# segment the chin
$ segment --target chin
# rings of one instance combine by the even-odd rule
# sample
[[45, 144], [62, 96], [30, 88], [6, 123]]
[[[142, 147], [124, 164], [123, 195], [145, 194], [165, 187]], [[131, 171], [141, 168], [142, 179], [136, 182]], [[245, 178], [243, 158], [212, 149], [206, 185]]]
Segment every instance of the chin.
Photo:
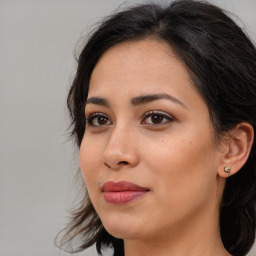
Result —
[[106, 228], [105, 226], [105, 228], [109, 234], [116, 238], [121, 239], [138, 239], [142, 237], [142, 235], [135, 231], [129, 230], [129, 228], [112, 228], [114, 227]]
[[108, 233], [117, 238], [122, 239], [135, 239], [141, 236], [141, 231], [144, 230], [142, 226], [142, 223], [138, 223], [137, 221], [132, 221], [131, 218], [114, 216], [110, 218], [102, 218], [102, 222], [104, 227], [107, 231]]

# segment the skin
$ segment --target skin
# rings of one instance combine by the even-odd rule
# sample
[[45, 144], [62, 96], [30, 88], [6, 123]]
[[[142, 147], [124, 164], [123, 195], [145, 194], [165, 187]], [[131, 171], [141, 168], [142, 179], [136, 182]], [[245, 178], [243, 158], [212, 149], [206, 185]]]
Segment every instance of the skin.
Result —
[[[225, 183], [225, 178], [219, 176], [218, 172], [223, 166], [223, 157], [224, 151], [217, 147], [214, 138], [214, 134], [206, 104], [195, 88], [184, 65], [167, 44], [151, 39], [147, 39], [139, 41], [122, 43], [114, 46], [105, 52], [98, 62], [93, 71], [90, 82], [88, 99], [95, 97], [103, 98], [108, 104], [88, 100], [85, 109], [85, 114], [88, 121], [80, 149], [80, 165], [89, 194], [91, 200], [104, 226], [109, 233], [116, 237], [124, 239], [125, 251], [126, 256], [156, 255], [161, 256], [178, 256], [191, 255], [218, 256], [230, 255], [225, 250], [221, 242], [218, 222], [220, 201]], [[123, 181], [125, 180], [147, 188], [150, 192], [128, 203], [119, 205], [111, 204], [105, 201], [101, 188], [106, 181]], [[145, 103], [134, 105], [134, 98], [150, 94], [168, 94], [178, 100], [163, 98]]]

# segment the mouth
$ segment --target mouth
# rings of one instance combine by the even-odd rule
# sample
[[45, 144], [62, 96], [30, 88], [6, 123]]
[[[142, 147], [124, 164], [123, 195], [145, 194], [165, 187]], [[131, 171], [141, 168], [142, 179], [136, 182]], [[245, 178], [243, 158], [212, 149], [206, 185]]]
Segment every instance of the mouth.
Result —
[[148, 188], [142, 187], [130, 182], [124, 181], [117, 182], [109, 181], [105, 183], [104, 183], [101, 189], [103, 193], [104, 197], [104, 198], [108, 203], [115, 204], [125, 204], [134, 200], [146, 194], [149, 190]]

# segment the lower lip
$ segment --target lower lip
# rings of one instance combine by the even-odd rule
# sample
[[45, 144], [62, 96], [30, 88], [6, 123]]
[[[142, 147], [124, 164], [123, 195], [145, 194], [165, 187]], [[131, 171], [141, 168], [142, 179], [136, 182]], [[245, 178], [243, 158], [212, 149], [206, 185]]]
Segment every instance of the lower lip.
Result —
[[108, 203], [115, 204], [124, 204], [132, 201], [146, 194], [149, 191], [119, 191], [117, 192], [104, 192], [104, 198]]

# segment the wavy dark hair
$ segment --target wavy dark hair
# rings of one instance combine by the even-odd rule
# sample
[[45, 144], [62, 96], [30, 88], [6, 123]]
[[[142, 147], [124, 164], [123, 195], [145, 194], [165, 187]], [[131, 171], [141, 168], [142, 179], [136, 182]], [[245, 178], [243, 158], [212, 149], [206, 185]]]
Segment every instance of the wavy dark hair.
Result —
[[[71, 134], [75, 139], [79, 148], [86, 128], [84, 108], [88, 93], [89, 82], [91, 74], [98, 60], [107, 49], [121, 42], [151, 38], [165, 42], [169, 44], [186, 66], [195, 87], [204, 99], [208, 107], [211, 120], [217, 138], [221, 139], [224, 133], [235, 127], [239, 122], [246, 122], [252, 125], [255, 131], [256, 121], [256, 50], [254, 45], [242, 29], [232, 20], [227, 12], [207, 2], [188, 0], [172, 1], [167, 5], [159, 5], [154, 3], [137, 5], [116, 13], [106, 18], [90, 36], [79, 55], [77, 71], [69, 92], [67, 103], [72, 122], [72, 129]], [[255, 238], [256, 212], [256, 145], [254, 141], [248, 160], [239, 172], [227, 179], [220, 208], [220, 215], [219, 219], [221, 236], [224, 246], [229, 253], [235, 256], [244, 256], [250, 250]], [[76, 209], [72, 213], [72, 217], [70, 222], [64, 230], [64, 235], [58, 244], [62, 247], [75, 241], [77, 245], [71, 252], [81, 251], [96, 243], [97, 250], [100, 255], [102, 248], [113, 247], [115, 255], [124, 256], [123, 240], [111, 236], [104, 228], [86, 192], [83, 199]]]

